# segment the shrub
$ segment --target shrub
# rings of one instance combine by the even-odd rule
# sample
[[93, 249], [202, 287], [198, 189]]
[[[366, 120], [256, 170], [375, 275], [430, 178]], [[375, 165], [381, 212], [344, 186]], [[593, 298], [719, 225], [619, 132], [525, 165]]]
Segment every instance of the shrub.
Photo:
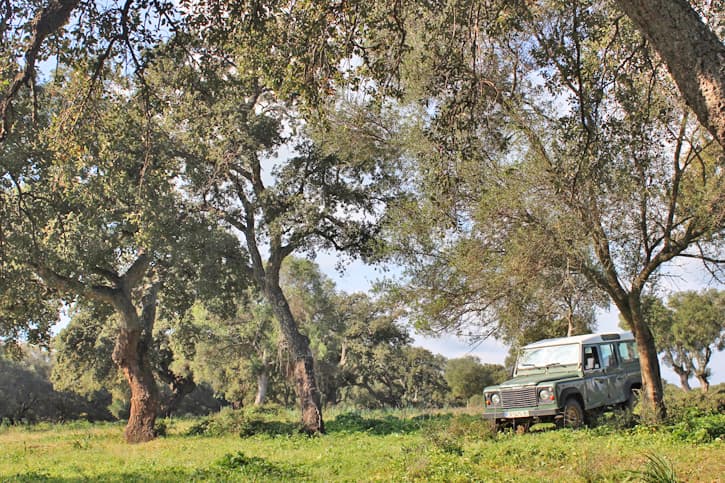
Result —
[[430, 416], [410, 418], [400, 417], [390, 414], [385, 415], [380, 418], [368, 418], [364, 417], [358, 412], [349, 412], [340, 414], [333, 420], [326, 425], [329, 432], [346, 432], [350, 433], [359, 432], [366, 432], [379, 435], [396, 433], [403, 434], [410, 433], [418, 430], [425, 426], [430, 418]]
[[235, 410], [230, 408], [224, 408], [217, 413], [204, 418], [189, 428], [187, 435], [219, 436], [227, 434], [237, 434], [241, 437], [248, 437], [259, 434], [264, 434], [272, 436], [294, 434], [299, 428], [297, 424], [287, 421], [280, 421], [278, 411], [266, 411], [255, 408]]
[[668, 412], [668, 419], [672, 422], [678, 422], [691, 417], [694, 411], [699, 415], [716, 414], [725, 412], [725, 384], [721, 384], [711, 387], [707, 394], [699, 391], [690, 391], [688, 392], [673, 386], [667, 386], [665, 393], [665, 400]]
[[725, 437], [725, 414], [697, 415], [696, 410], [694, 410], [689, 417], [685, 418], [670, 428], [674, 436], [679, 440], [694, 443], [707, 443]]
[[245, 416], [242, 410], [236, 410], [229, 408], [223, 408], [217, 413], [204, 418], [197, 423], [191, 426], [187, 432], [188, 436], [189, 435], [219, 436], [232, 433], [239, 433], [244, 425]]
[[260, 457], [250, 457], [239, 451], [238, 452], [226, 454], [215, 463], [217, 467], [228, 472], [238, 473], [247, 477], [255, 481], [265, 481], [269, 480], [288, 481], [292, 479], [298, 479], [303, 476], [299, 471], [287, 465], [275, 464], [271, 463]]
[[467, 406], [469, 408], [483, 408], [484, 406], [484, 398], [482, 394], [477, 394], [472, 396], [468, 399]]
[[495, 424], [491, 421], [485, 420], [481, 415], [474, 415], [460, 414], [452, 418], [448, 424], [446, 430], [451, 435], [457, 438], [478, 441], [495, 439], [497, 435]]

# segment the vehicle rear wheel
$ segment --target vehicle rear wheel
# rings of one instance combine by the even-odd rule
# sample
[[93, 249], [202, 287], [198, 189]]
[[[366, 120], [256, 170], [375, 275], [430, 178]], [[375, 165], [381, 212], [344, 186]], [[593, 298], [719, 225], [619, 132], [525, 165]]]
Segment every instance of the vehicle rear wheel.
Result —
[[571, 398], [566, 400], [563, 410], [563, 419], [562, 423], [564, 427], [577, 428], [581, 427], [584, 423], [584, 412], [580, 404], [576, 399]]

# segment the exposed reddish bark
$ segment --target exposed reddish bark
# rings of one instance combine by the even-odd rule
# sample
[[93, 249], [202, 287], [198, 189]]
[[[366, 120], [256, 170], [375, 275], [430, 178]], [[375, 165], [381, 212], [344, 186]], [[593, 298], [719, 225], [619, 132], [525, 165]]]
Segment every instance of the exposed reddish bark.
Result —
[[122, 328], [118, 336], [112, 357], [114, 361], [122, 370], [131, 390], [131, 404], [129, 420], [124, 432], [127, 443], [138, 443], [150, 441], [156, 437], [154, 426], [159, 404], [159, 397], [151, 366], [148, 362], [146, 341], [143, 340], [141, 329], [130, 329]]
[[720, 144], [725, 148], [725, 44], [703, 22], [687, 0], [616, 0], [617, 5], [633, 21], [637, 27], [649, 40], [666, 64], [684, 99], [697, 116], [701, 124], [706, 127]]
[[46, 266], [34, 265], [36, 272], [48, 285], [112, 305], [123, 321], [112, 356], [114, 363], [122, 370], [131, 390], [131, 404], [129, 421], [125, 430], [126, 441], [130, 443], [144, 442], [155, 438], [154, 426], [159, 404], [159, 395], [148, 355], [151, 344], [151, 337], [156, 315], [156, 303], [159, 287], [159, 283], [154, 283], [145, 291], [141, 301], [141, 315], [132, 300], [132, 292], [141, 284], [149, 269], [150, 261], [146, 254], [141, 253], [124, 275], [120, 275], [99, 269], [113, 283], [109, 285], [88, 285], [76, 279], [60, 275]]

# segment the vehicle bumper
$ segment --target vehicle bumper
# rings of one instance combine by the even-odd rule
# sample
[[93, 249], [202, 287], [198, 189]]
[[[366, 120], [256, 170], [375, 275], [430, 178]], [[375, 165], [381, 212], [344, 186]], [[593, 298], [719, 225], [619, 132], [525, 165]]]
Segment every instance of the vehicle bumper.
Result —
[[483, 415], [486, 420], [508, 420], [532, 418], [538, 418], [555, 416], [560, 414], [559, 408], [533, 408], [531, 409], [511, 409], [489, 410], [484, 411]]

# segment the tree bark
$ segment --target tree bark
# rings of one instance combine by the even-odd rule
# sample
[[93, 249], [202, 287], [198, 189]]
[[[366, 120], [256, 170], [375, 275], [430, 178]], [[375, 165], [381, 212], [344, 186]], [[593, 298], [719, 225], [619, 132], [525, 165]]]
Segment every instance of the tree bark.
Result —
[[700, 384], [701, 391], [704, 393], [708, 392], [709, 388], [709, 382], [710, 372], [707, 367], [710, 361], [712, 354], [710, 347], [705, 347], [705, 349], [697, 355], [695, 357], [698, 366], [694, 372], [695, 376]]
[[681, 373], [677, 372], [680, 379], [680, 383], [682, 387], [686, 392], [690, 392], [691, 391], [691, 387], [689, 384], [689, 374]]
[[132, 293], [148, 274], [150, 259], [142, 251], [125, 274], [120, 275], [106, 271], [106, 276], [113, 282], [113, 286], [87, 285], [79, 280], [61, 275], [43, 265], [32, 265], [38, 275], [48, 285], [61, 290], [69, 291], [112, 306], [121, 317], [123, 323], [118, 335], [112, 356], [114, 363], [122, 370], [131, 390], [131, 404], [129, 420], [125, 430], [125, 435], [127, 443], [136, 443], [148, 441], [155, 438], [154, 426], [159, 404], [159, 395], [148, 354], [152, 344], [151, 340], [156, 314], [156, 303], [160, 282], [152, 283], [145, 291], [141, 299], [141, 315], [132, 301]]
[[653, 412], [653, 416], [658, 420], [664, 419], [666, 412], [664, 401], [664, 394], [657, 351], [652, 333], [644, 322], [641, 311], [635, 309], [631, 311], [632, 319], [629, 324], [634, 334], [637, 345], [640, 362], [640, 367], [643, 385], [642, 390], [644, 395], [643, 402], [650, 405]]
[[159, 408], [159, 394], [148, 355], [152, 342], [152, 336], [156, 313], [156, 303], [159, 285], [155, 282], [146, 291], [141, 300], [142, 309], [140, 318], [130, 296], [131, 288], [138, 284], [145, 270], [146, 261], [139, 259], [122, 278], [121, 287], [114, 298], [113, 304], [123, 317], [124, 325], [121, 329], [112, 356], [113, 360], [123, 372], [131, 390], [131, 404], [129, 420], [124, 432], [127, 443], [138, 443], [150, 441], [156, 437], [154, 426]]
[[258, 406], [265, 404], [267, 400], [267, 396], [269, 385], [269, 371], [270, 371], [268, 359], [268, 354], [266, 349], [263, 348], [261, 358], [261, 370], [257, 377], [257, 391], [254, 404]]
[[112, 356], [114, 361], [122, 370], [131, 390], [131, 404], [129, 420], [124, 432], [127, 443], [138, 443], [150, 441], [156, 437], [154, 426], [158, 409], [159, 395], [147, 355], [147, 349], [141, 329], [130, 329], [123, 327], [119, 333]]
[[702, 393], [707, 393], [709, 390], [709, 382], [707, 374], [703, 374], [699, 373], [701, 374], [694, 374], [697, 379], [700, 385], [700, 389]]
[[302, 430], [308, 434], [321, 433], [325, 432], [322, 414], [321, 395], [316, 382], [313, 357], [309, 344], [309, 339], [299, 331], [287, 301], [280, 287], [269, 277], [266, 286], [267, 295], [272, 304], [283, 334], [294, 359], [294, 381], [302, 413]]
[[68, 21], [73, 11], [79, 4], [80, 0], [51, 0], [46, 6], [37, 12], [30, 25], [30, 38], [24, 56], [24, 66], [14, 77], [0, 99], [0, 142], [4, 141], [9, 130], [9, 113], [14, 98], [22, 86], [32, 82], [35, 76], [36, 63], [41, 48], [47, 37], [59, 31]]
[[693, 111], [702, 125], [714, 136], [721, 146], [725, 147], [725, 45], [714, 32], [705, 25], [687, 0], [616, 0], [617, 5], [634, 23], [637, 27], [648, 39], [666, 64], [686, 103]]

